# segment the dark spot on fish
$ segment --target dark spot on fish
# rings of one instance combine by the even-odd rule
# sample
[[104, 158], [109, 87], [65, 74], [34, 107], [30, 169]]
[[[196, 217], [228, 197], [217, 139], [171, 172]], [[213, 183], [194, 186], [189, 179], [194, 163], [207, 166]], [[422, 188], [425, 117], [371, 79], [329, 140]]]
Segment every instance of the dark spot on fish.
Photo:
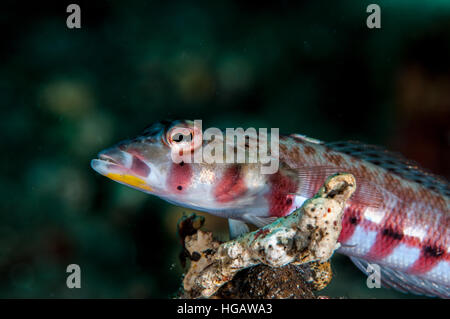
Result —
[[361, 175], [366, 176], [370, 173], [369, 172], [367, 168], [364, 164], [360, 165], [359, 166], [359, 170], [361, 171]]
[[303, 149], [305, 154], [308, 155], [314, 155], [316, 152], [316, 150], [312, 147], [308, 145], [305, 145]]
[[183, 166], [184, 164], [183, 160], [181, 163], [180, 161], [180, 166]]
[[384, 237], [385, 236], [390, 237], [396, 240], [401, 240], [403, 238], [403, 234], [400, 233], [396, 231], [391, 228], [385, 228], [382, 233]]
[[[350, 217], [349, 222], [354, 225], [357, 225], [358, 224], [358, 220], [357, 218], [353, 216], [354, 217]], [[334, 222], [335, 227], [336, 226], [336, 222]]]
[[280, 144], [279, 147], [280, 154], [284, 154], [288, 151], [286, 145], [282, 144]]
[[179, 185], [178, 187], [177, 185], [177, 188], [180, 192], [183, 188], [183, 187]]
[[292, 157], [296, 163], [301, 163], [303, 160], [302, 154], [301, 153], [299, 147], [293, 147], [292, 152]]
[[292, 199], [290, 198], [289, 197], [286, 201], [287, 206], [288, 205], [291, 205], [292, 203]]
[[343, 165], [344, 161], [343, 157], [339, 155], [334, 155], [333, 158], [333, 163], [338, 166], [339, 166]]
[[439, 257], [444, 254], [444, 250], [439, 247], [427, 246], [426, 245], [423, 249], [423, 252], [425, 256], [430, 257], [436, 258]]

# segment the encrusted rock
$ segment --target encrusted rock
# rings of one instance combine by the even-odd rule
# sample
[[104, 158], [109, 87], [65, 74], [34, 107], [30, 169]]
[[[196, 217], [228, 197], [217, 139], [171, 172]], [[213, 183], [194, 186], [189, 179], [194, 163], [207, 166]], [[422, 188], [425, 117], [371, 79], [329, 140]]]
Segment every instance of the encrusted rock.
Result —
[[[275, 268], [269, 269], [263, 266], [246, 271], [247, 279], [236, 278], [242, 284], [250, 287], [249, 282], [258, 269], [264, 269], [264, 278], [261, 283], [253, 286], [253, 297], [270, 298], [287, 298], [300, 295], [309, 296], [307, 285], [315, 289], [322, 289], [329, 283], [332, 277], [331, 268], [328, 261], [339, 246], [337, 240], [342, 228], [341, 224], [345, 203], [355, 190], [356, 186], [355, 178], [350, 174], [343, 173], [330, 176], [315, 196], [305, 202], [303, 206], [290, 215], [276, 220], [272, 223], [256, 231], [248, 233], [236, 239], [223, 243], [214, 240], [211, 233], [207, 233], [200, 230], [184, 239], [186, 251], [191, 260], [191, 266], [183, 281], [184, 291], [184, 298], [209, 297], [215, 294], [223, 285], [232, 280], [239, 271], [261, 264]], [[229, 295], [240, 295], [233, 292], [229, 283], [228, 288], [224, 287], [216, 296], [225, 296], [227, 290]], [[267, 285], [270, 276], [279, 272], [278, 282]], [[298, 265], [309, 266], [310, 273], [306, 271], [296, 271]], [[243, 291], [239, 294], [251, 298], [251, 293]], [[300, 285], [299, 291], [293, 283]], [[303, 276], [300, 281], [299, 276]], [[286, 278], [291, 278], [291, 282]]]

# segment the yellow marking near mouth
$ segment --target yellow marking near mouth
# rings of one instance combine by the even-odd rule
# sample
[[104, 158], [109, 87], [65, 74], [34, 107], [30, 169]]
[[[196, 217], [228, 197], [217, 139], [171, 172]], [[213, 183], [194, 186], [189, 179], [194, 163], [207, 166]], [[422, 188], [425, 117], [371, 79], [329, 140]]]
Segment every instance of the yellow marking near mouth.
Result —
[[113, 173], [109, 173], [105, 175], [105, 176], [113, 180], [124, 183], [131, 186], [150, 191], [153, 190], [146, 183], [143, 179], [137, 177], [132, 175], [121, 174]]

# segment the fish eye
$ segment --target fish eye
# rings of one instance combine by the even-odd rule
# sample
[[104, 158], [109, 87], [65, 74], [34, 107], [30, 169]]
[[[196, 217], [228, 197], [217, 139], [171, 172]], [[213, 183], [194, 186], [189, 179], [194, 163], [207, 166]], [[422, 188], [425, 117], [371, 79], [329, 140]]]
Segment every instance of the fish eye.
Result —
[[188, 127], [178, 124], [168, 129], [161, 139], [165, 145], [169, 146], [173, 151], [182, 152], [182, 151], [191, 152], [201, 146], [202, 140], [202, 131], [194, 127]]
[[171, 138], [172, 141], [177, 143], [184, 142], [191, 142], [193, 136], [191, 132], [189, 135], [184, 135], [180, 133], [176, 133], [178, 134], [174, 134]]
[[177, 142], [181, 142], [183, 140], [183, 136], [182, 134], [178, 134], [172, 137], [172, 141]]
[[174, 128], [170, 129], [167, 135], [167, 141], [169, 145], [184, 143], [191, 143], [193, 140], [193, 133], [191, 128], [181, 127], [172, 127]]

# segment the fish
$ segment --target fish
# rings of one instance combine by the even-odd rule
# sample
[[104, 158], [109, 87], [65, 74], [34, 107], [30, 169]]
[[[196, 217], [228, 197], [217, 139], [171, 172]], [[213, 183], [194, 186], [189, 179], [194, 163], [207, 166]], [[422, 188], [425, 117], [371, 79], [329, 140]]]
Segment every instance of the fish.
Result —
[[[270, 174], [262, 173], [262, 166], [268, 166], [260, 161], [249, 161], [252, 142], [266, 141], [257, 135], [248, 133], [244, 144], [237, 146], [219, 134], [210, 140], [202, 137], [203, 132], [191, 120], [160, 121], [148, 127], [136, 138], [125, 140], [102, 151], [91, 162], [91, 167], [99, 173], [115, 181], [165, 200], [172, 204], [208, 213], [228, 219], [231, 239], [249, 231], [248, 223], [260, 228], [295, 211], [322, 186], [328, 176], [340, 172], [352, 173], [355, 177], [358, 188], [346, 204], [342, 221], [342, 229], [338, 241], [340, 245], [337, 252], [348, 256], [359, 269], [368, 275], [378, 265], [381, 284], [402, 292], [450, 299], [450, 235], [449, 184], [445, 178], [435, 175], [399, 154], [374, 146], [355, 141], [335, 142], [328, 143], [299, 134], [279, 135], [276, 151], [271, 145], [268, 153], [278, 160], [278, 169]], [[191, 159], [199, 148], [214, 148], [222, 161], [196, 161]], [[229, 152], [236, 153], [243, 150], [245, 157], [245, 162], [226, 161], [225, 154]], [[183, 160], [174, 160], [174, 154], [184, 155]], [[269, 140], [276, 140], [274, 135], [269, 133]]]

